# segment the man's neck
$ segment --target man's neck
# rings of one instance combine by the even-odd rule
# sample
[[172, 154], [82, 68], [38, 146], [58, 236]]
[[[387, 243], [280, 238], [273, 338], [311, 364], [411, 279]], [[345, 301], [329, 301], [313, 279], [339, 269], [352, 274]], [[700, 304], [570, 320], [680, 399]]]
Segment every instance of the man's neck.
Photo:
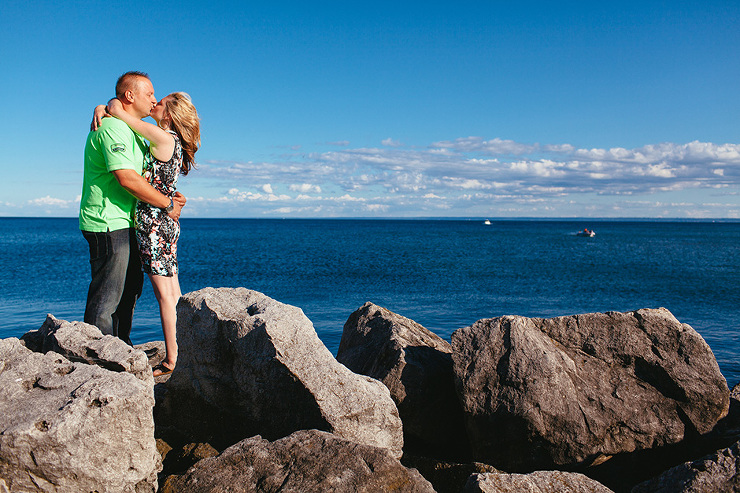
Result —
[[127, 104], [122, 104], [122, 108], [124, 111], [130, 115], [136, 117], [134, 118], [142, 119], [149, 115], [142, 116], [136, 112], [136, 111], [133, 105]]

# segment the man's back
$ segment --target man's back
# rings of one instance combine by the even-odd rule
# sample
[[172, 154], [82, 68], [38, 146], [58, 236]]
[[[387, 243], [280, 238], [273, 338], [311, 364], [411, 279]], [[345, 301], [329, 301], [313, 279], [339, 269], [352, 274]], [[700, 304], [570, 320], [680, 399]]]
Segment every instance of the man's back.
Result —
[[98, 130], [88, 133], [84, 156], [84, 172], [79, 219], [79, 228], [84, 231], [96, 232], [113, 231], [132, 227], [136, 199], [120, 185], [111, 171], [123, 169], [132, 169], [141, 174], [143, 161], [148, 152], [148, 147], [141, 137], [136, 134], [123, 122], [115, 118], [105, 118]]

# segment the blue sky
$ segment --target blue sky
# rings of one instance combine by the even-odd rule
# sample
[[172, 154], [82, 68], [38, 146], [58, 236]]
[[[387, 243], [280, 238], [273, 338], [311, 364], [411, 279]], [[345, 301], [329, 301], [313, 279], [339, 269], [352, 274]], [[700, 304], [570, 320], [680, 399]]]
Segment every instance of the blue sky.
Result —
[[180, 190], [189, 198], [184, 217], [629, 217], [740, 218], [740, 28], [740, 1], [596, 1], [362, 2], [134, 2], [119, 6], [102, 2], [4, 2], [0, 7], [0, 133], [3, 143], [0, 216], [76, 216], [80, 193], [83, 147], [93, 107], [112, 96], [116, 78], [128, 69], [149, 72], [159, 98], [179, 89], [190, 93], [202, 117], [202, 147], [196, 156], [200, 168], [180, 181]]

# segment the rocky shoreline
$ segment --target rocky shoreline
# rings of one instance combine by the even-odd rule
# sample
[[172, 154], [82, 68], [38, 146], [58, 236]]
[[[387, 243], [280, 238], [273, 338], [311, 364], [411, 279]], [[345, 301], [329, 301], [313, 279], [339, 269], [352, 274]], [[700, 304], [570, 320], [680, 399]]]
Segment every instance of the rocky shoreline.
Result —
[[740, 491], [740, 414], [737, 388], [730, 392], [709, 346], [693, 328], [678, 321], [665, 309], [596, 313], [544, 319], [507, 316], [483, 320], [456, 331], [448, 342], [411, 320], [368, 302], [348, 317], [336, 358], [328, 351], [301, 310], [245, 288], [207, 288], [184, 295], [178, 305], [179, 364], [171, 375], [153, 380], [149, 366], [163, 359], [163, 342], [153, 342], [133, 348], [85, 323], [60, 321], [50, 315], [38, 331], [0, 341], [0, 491], [195, 492], [239, 491], [490, 492], [518, 491], [635, 492]]

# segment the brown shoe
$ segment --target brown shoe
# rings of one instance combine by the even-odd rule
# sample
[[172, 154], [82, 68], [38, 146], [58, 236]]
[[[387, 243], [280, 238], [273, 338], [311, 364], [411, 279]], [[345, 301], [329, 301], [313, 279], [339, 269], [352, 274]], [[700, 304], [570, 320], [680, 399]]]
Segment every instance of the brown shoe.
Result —
[[164, 362], [161, 362], [161, 363], [152, 368], [154, 377], [158, 377], [168, 375], [172, 373], [174, 369], [169, 367], [164, 364]]

